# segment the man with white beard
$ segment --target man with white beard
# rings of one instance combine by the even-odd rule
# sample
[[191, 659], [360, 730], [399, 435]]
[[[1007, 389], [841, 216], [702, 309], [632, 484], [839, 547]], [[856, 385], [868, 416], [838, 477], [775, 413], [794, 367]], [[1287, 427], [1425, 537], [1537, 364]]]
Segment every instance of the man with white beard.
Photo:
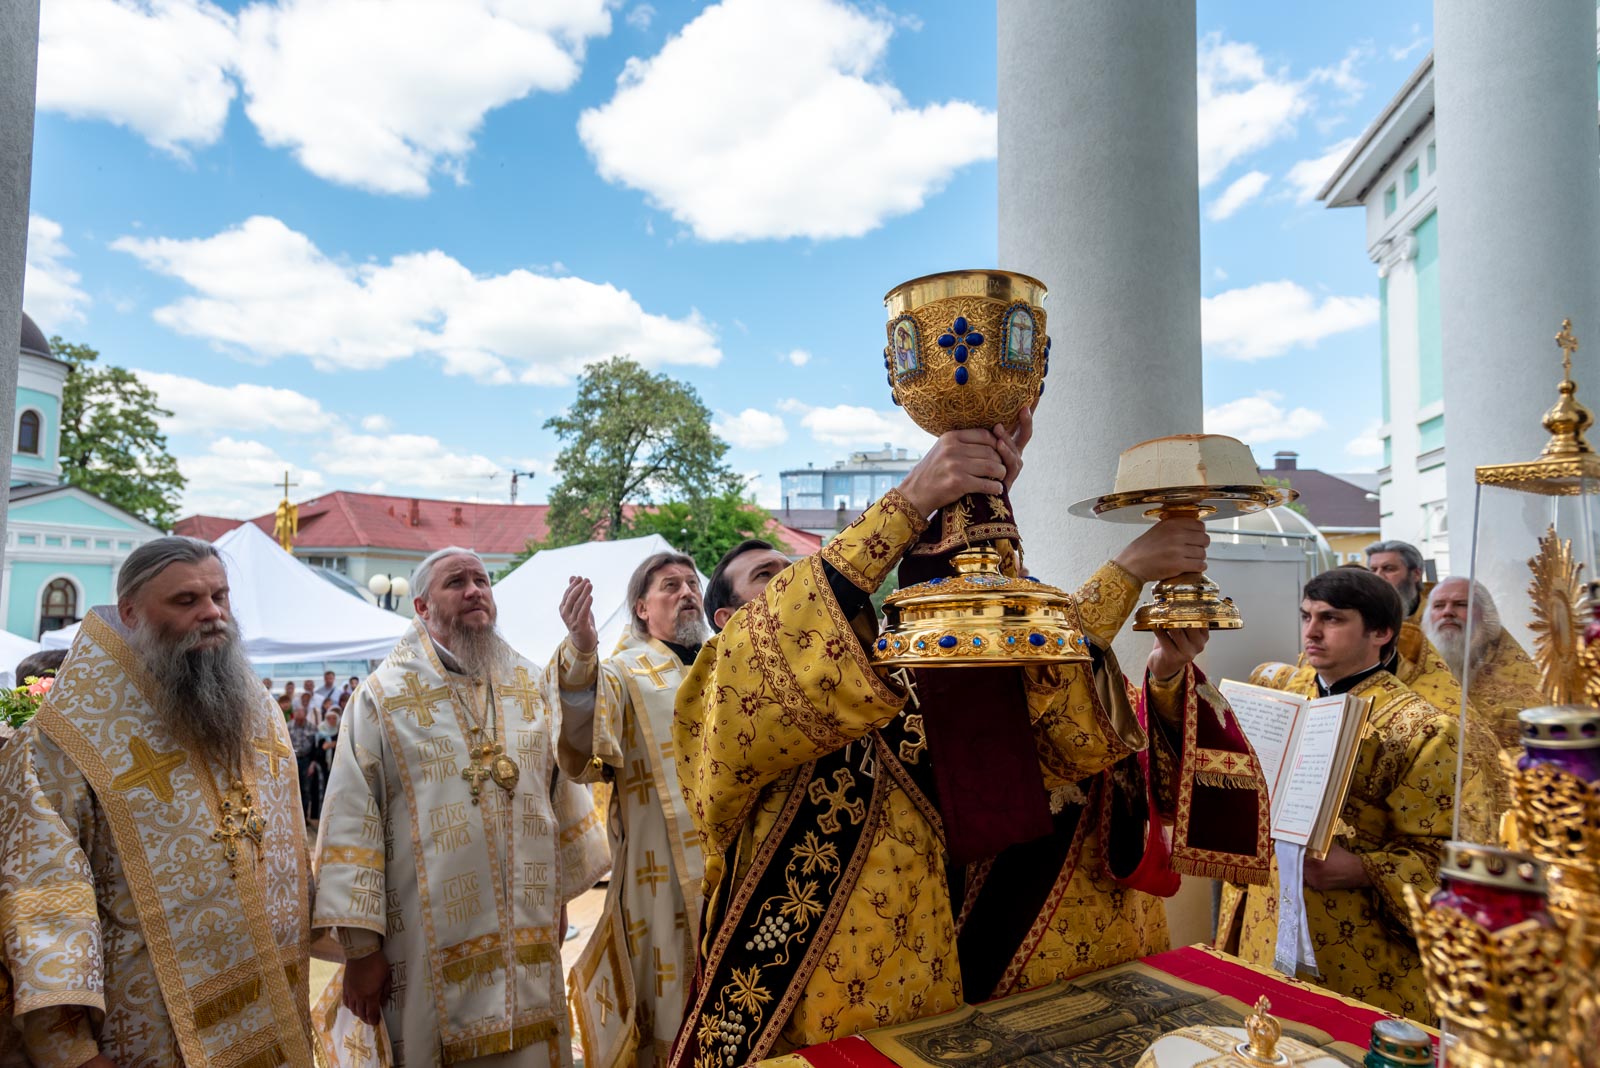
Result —
[[[506, 645], [495, 628], [497, 612], [488, 572], [475, 552], [451, 546], [421, 562], [412, 579], [416, 620], [383, 664], [360, 685], [346, 708], [319, 829], [315, 928], [333, 930], [347, 961], [334, 982], [349, 1013], [367, 1026], [385, 1025], [396, 1068], [458, 1064], [548, 1067], [572, 1063], [561, 960], [561, 906], [593, 884], [609, 864], [600, 823], [585, 789], [556, 776], [554, 721], [543, 672]], [[329, 1058], [349, 1067], [380, 1063], [383, 1036], [354, 1026], [347, 1016], [333, 1019], [323, 1037]]]
[[118, 575], [117, 606], [91, 609], [50, 694], [33, 720], [0, 752], [0, 938], [11, 983], [1, 1012], [16, 1019], [25, 1062], [48, 1068], [266, 1063], [311, 1068], [313, 1062], [308, 1007], [309, 921], [306, 848], [295, 763], [282, 716], [247, 661], [230, 613], [228, 577], [214, 547], [196, 539], [166, 536], [129, 554]]
[[[1425, 635], [1460, 683], [1467, 684], [1466, 668], [1470, 663], [1471, 673], [1466, 697], [1469, 704], [1494, 732], [1501, 746], [1513, 752], [1520, 746], [1517, 713], [1546, 703], [1541, 695], [1537, 665], [1503, 627], [1490, 592], [1480, 583], [1471, 583], [1463, 576], [1443, 579], [1431, 593], [1422, 624]], [[1466, 623], [1468, 616], [1469, 588], [1473, 598], [1471, 649], [1467, 647]]]
[[632, 621], [617, 649], [601, 661], [589, 580], [573, 577], [559, 610], [569, 633], [555, 657], [563, 716], [558, 754], [563, 770], [582, 780], [612, 783], [607, 818], [615, 867], [601, 918], [574, 970], [572, 1002], [587, 1065], [600, 1068], [664, 1065], [679, 1027], [695, 967], [704, 865], [698, 836], [679, 785], [671, 735], [677, 689], [708, 634], [698, 576], [692, 557], [664, 551], [646, 558], [631, 576], [626, 597]]

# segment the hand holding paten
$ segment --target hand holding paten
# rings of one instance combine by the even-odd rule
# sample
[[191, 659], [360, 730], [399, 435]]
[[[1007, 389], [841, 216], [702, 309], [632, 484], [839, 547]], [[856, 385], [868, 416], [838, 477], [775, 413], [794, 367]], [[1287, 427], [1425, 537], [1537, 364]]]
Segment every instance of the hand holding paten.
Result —
[[593, 610], [593, 586], [589, 579], [574, 576], [569, 578], [569, 585], [562, 599], [559, 610], [561, 618], [568, 631], [568, 639], [578, 652], [585, 655], [594, 652], [598, 645], [598, 635]]
[[[924, 517], [968, 494], [1000, 494], [1009, 474], [993, 431], [986, 429], [964, 429], [945, 432], [900, 484], [899, 491]], [[1011, 446], [1020, 467], [1020, 453], [1012, 442]]]
[[361, 1021], [371, 1026], [377, 1026], [380, 1022], [383, 1005], [389, 1000], [391, 971], [389, 964], [381, 949], [346, 962], [344, 975], [343, 1001], [346, 1008]]
[[1209, 630], [1191, 628], [1155, 632], [1155, 642], [1147, 661], [1147, 668], [1150, 678], [1160, 681], [1169, 679], [1176, 675], [1202, 653], [1209, 638]]
[[1210, 538], [1203, 523], [1199, 519], [1185, 518], [1163, 519], [1151, 526], [1126, 546], [1113, 561], [1142, 582], [1158, 581], [1182, 574], [1205, 571], [1206, 551]]

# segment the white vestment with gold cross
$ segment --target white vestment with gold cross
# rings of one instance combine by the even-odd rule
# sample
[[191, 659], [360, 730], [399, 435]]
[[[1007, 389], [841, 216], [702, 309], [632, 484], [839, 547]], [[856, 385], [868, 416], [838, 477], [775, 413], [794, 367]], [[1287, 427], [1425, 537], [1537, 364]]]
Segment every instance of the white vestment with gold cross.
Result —
[[[506, 666], [489, 679], [449, 671], [419, 620], [352, 698], [345, 715], [319, 827], [315, 928], [334, 928], [350, 952], [359, 953], [380, 942], [390, 966], [393, 996], [383, 1015], [395, 1065], [426, 1068], [512, 1053], [518, 1065], [551, 1066], [571, 1064], [558, 924], [560, 906], [592, 885], [609, 865], [599, 818], [585, 788], [555, 774], [553, 708], [544, 671], [506, 649]], [[352, 1031], [329, 1054], [347, 1066], [381, 1063], [372, 1055], [382, 1044]], [[505, 759], [515, 766], [515, 783], [510, 784]]]
[[584, 1049], [585, 1068], [664, 1064], [679, 1026], [694, 973], [704, 865], [698, 837], [679, 786], [671, 730], [676, 694], [685, 670], [677, 655], [659, 641], [638, 638], [629, 632], [603, 664], [594, 653], [583, 657], [566, 641], [555, 656], [565, 723], [558, 751], [562, 768], [576, 777], [613, 783], [607, 820], [614, 866], [602, 917], [573, 972], [571, 997]]
[[185, 1064], [189, 1068], [313, 1068], [308, 998], [309, 870], [296, 766], [281, 713], [262, 690], [244, 759], [237, 770], [214, 766], [163, 729], [150, 697], [153, 687], [117, 622], [95, 610], [85, 619], [56, 682], [35, 718], [0, 750], [0, 937], [11, 985], [1, 1011], [15, 1017], [26, 1062], [48, 1068], [77, 1066], [99, 1051], [121, 1067]]

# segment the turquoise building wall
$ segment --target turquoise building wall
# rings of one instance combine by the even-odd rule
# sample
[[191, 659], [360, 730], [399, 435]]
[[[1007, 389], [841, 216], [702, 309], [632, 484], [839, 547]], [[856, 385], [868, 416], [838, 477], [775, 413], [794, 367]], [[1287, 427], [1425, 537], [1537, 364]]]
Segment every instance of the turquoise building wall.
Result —
[[[29, 408], [37, 410], [42, 416], [40, 451], [38, 455], [15, 452], [18, 426], [15, 422], [11, 429], [12, 459], [13, 466], [11, 481], [13, 485], [38, 481], [55, 482], [54, 473], [59, 445], [60, 427], [60, 401], [58, 396], [27, 388], [17, 388], [15, 419], [20, 420], [22, 413]], [[48, 476], [42, 480], [28, 477], [31, 471]]]
[[51, 562], [16, 561], [12, 564], [9, 591], [9, 600], [6, 629], [14, 634], [37, 640], [36, 622], [45, 586], [53, 579], [64, 575], [72, 578], [78, 583], [81, 593], [77, 608], [79, 615], [84, 615], [89, 607], [112, 602], [113, 569], [111, 565], [68, 564]]
[[1443, 379], [1441, 317], [1439, 281], [1439, 244], [1437, 212], [1432, 212], [1414, 230], [1418, 251], [1416, 260], [1418, 340], [1419, 408], [1442, 400], [1442, 383]]

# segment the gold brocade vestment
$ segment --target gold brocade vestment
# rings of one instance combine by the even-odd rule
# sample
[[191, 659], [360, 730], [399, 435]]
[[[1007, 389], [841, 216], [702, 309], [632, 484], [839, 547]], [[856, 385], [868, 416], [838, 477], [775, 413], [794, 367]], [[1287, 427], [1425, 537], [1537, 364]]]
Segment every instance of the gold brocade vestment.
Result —
[[[1373, 706], [1358, 752], [1352, 785], [1340, 819], [1354, 832], [1336, 840], [1359, 857], [1371, 885], [1362, 888], [1320, 891], [1305, 887], [1306, 906], [1321, 986], [1429, 1024], [1436, 1019], [1427, 999], [1425, 980], [1401, 887], [1411, 885], [1425, 896], [1434, 890], [1443, 843], [1451, 836], [1455, 803], [1459, 721], [1424, 700], [1387, 671], [1378, 671], [1349, 691], [1353, 696], [1373, 699]], [[1274, 861], [1272, 882], [1265, 886], [1225, 885], [1219, 916], [1217, 946], [1262, 967], [1272, 967], [1278, 927], [1277, 867]], [[1274, 687], [1309, 697], [1317, 696], [1315, 671], [1307, 667]], [[1486, 783], [1470, 775], [1462, 795], [1464, 803], [1481, 805]], [[1253, 679], [1264, 685], [1274, 685], [1259, 669]]]
[[[964, 992], [956, 952], [956, 909], [952, 907], [939, 812], [889, 760], [877, 759], [879, 782], [872, 805], [843, 805], [854, 775], [884, 744], [878, 730], [903, 720], [898, 761], [910, 767], [923, 758], [920, 721], [904, 693], [880, 680], [833, 594], [823, 562], [865, 593], [876, 589], [926, 525], [899, 493], [891, 491], [816, 555], [783, 571], [706, 646], [680, 689], [674, 731], [681, 781], [705, 848], [707, 903], [701, 965], [738, 934], [723, 930], [732, 885], [742, 896], [753, 879], [752, 861], [767, 850], [798, 782], [818, 760], [848, 749], [852, 764], [807, 785], [811, 802], [834, 805], [821, 820], [863, 825], [859, 864], [834, 925], [811, 936], [816, 966], [801, 984], [773, 987], [758, 973], [744, 972], [724, 989], [700, 989], [702, 1057], [735, 1011], [768, 1027], [770, 1013], [782, 1021], [782, 1037], [765, 1053], [819, 1043], [960, 1006]], [[1069, 793], [1146, 744], [1145, 734], [1129, 716], [1114, 722], [1098, 692], [1096, 674], [1087, 664], [1027, 670], [1025, 695], [1046, 788]], [[1115, 959], [1165, 941], [1164, 919], [1152, 898], [1128, 909], [1132, 897], [1096, 885], [1097, 861], [1072, 857], [1078, 870], [1064, 875], [1049, 918], [1053, 921], [1017, 966], [1037, 975], [1056, 967], [1066, 945], [1075, 969], [1085, 945], [1088, 971], [1102, 952]], [[804, 925], [825, 914], [814, 883], [838, 880], [851, 858], [798, 833], [792, 856], [774, 858], [770, 867], [794, 872], [788, 891], [772, 908]], [[1131, 608], [1136, 590], [1109, 593], [1112, 632]], [[1112, 564], [1098, 576], [1104, 584], [1128, 583]]]
[[[343, 720], [317, 841], [318, 882], [314, 919], [317, 929], [334, 928], [353, 953], [380, 942], [390, 966], [393, 997], [383, 1012], [397, 1067], [430, 1068], [516, 1051], [529, 1066], [571, 1063], [557, 916], [562, 904], [588, 888], [609, 864], [599, 823], [584, 787], [555, 777], [552, 703], [543, 671], [510, 651], [490, 681], [448, 670], [419, 620], [356, 692]], [[518, 767], [514, 791], [480, 775], [476, 800], [465, 772], [488, 764], [470, 751], [490, 740]], [[371, 1050], [333, 1050], [343, 1064], [361, 1064]]]
[[[233, 775], [214, 768], [165, 732], [151, 703], [152, 685], [116, 623], [95, 610], [85, 619], [60, 676], [34, 720], [0, 751], [0, 934], [24, 1051], [39, 1068], [73, 1068], [100, 1052], [122, 1068], [225, 1068], [312, 1067], [308, 993], [308, 868], [295, 762], [281, 713], [263, 692], [236, 789]], [[240, 804], [248, 794], [253, 838], [224, 835], [223, 802], [230, 794]]]

